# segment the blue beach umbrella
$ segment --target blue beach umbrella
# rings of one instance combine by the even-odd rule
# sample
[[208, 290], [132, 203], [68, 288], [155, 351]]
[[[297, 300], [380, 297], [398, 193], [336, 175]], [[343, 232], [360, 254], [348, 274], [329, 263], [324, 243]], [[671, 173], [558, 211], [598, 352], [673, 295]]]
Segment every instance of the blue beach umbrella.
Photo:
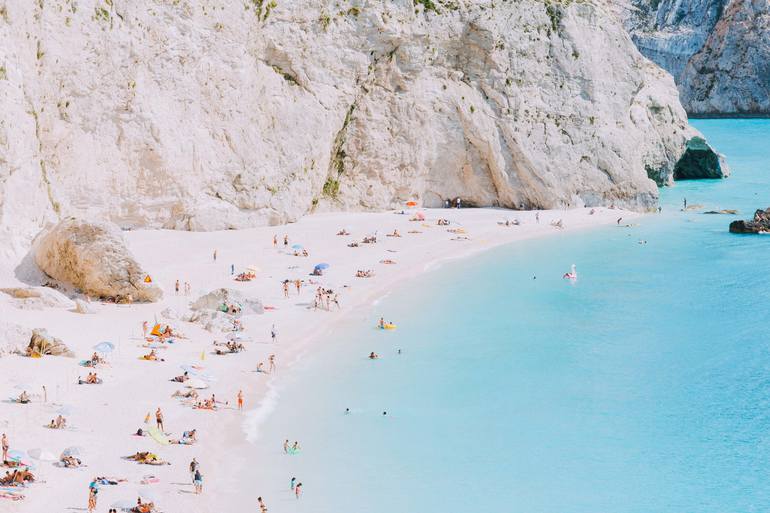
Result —
[[298, 250], [303, 249], [303, 246], [299, 244], [295, 244], [290, 247], [293, 249]]
[[26, 452], [18, 450], [9, 450], [7, 454], [9, 459], [18, 462], [20, 462], [24, 460], [28, 460], [29, 458]]
[[315, 268], [323, 270], [328, 268], [331, 266], [327, 263], [320, 263], [315, 265]]
[[108, 353], [112, 352], [115, 348], [114, 344], [110, 342], [104, 341], [94, 346], [94, 350], [101, 353]]

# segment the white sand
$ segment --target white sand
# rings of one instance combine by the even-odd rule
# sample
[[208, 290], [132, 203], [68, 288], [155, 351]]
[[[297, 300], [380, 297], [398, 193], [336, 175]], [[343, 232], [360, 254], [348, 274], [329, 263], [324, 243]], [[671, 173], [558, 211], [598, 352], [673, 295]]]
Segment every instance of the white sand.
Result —
[[[0, 304], [0, 319], [31, 327], [44, 327], [75, 350], [77, 358], [46, 357], [38, 360], [14, 355], [0, 359], [0, 387], [4, 398], [19, 395], [18, 383], [29, 383], [35, 396], [33, 404], [23, 405], [0, 402], [0, 430], [8, 434], [12, 449], [44, 448], [57, 455], [68, 446], [82, 446], [85, 469], [63, 469], [39, 462], [35, 471], [41, 481], [25, 489], [26, 500], [17, 502], [0, 499], [0, 511], [39, 512], [85, 510], [89, 482], [95, 475], [127, 478], [126, 484], [101, 487], [97, 511], [104, 512], [117, 500], [136, 500], [138, 490], [150, 490], [161, 512], [257, 511], [256, 498], [260, 493], [259, 484], [240, 478], [259, 452], [252, 444], [281, 444], [281, 440], [246, 441], [244, 421], [250, 416], [233, 408], [237, 391], [243, 388], [247, 410], [256, 408], [271, 379], [279, 379], [292, 370], [286, 363], [315, 340], [323, 337], [338, 318], [392, 288], [396, 283], [431, 268], [443, 260], [466, 256], [505, 243], [544, 235], [565, 233], [602, 224], [614, 224], [619, 217], [629, 220], [638, 214], [609, 209], [559, 211], [540, 212], [540, 222], [535, 224], [535, 213], [482, 209], [426, 211], [427, 222], [409, 222], [409, 216], [390, 213], [312, 215], [293, 225], [237, 231], [202, 233], [163, 231], [138, 231], [126, 233], [129, 243], [139, 261], [166, 293], [163, 303], [126, 306], [94, 304], [96, 315], [82, 315], [60, 309], [24, 310], [14, 307], [4, 295]], [[165, 362], [140, 361], [139, 356], [149, 351], [141, 346], [141, 321], [153, 322], [167, 306], [183, 314], [191, 300], [221, 285], [237, 289], [278, 309], [243, 318], [246, 336], [252, 339], [244, 353], [224, 356], [212, 356], [212, 341], [226, 339], [190, 323], [172, 321], [188, 338], [159, 351]], [[204, 398], [213, 393], [230, 404], [216, 412], [194, 410], [170, 396], [183, 385], [168, 380], [181, 373], [180, 364], [204, 364], [207, 373], [217, 378], [211, 389], [200, 392]], [[292, 286], [289, 299], [284, 299], [280, 281], [285, 278], [309, 279], [314, 263], [327, 262], [332, 266], [318, 282], [339, 292], [342, 309], [330, 312], [310, 309], [316, 286], [306, 285], [299, 297]], [[166, 431], [178, 437], [183, 430], [198, 428], [199, 443], [193, 446], [161, 446], [150, 438], [131, 436], [158, 406], [164, 410]], [[98, 370], [105, 384], [97, 386], [76, 386], [76, 379], [89, 371], [77, 363], [90, 356], [94, 345], [107, 339], [119, 347], [109, 358], [109, 366]], [[170, 466], [151, 467], [120, 459], [137, 451], [152, 451], [171, 462]], [[309, 258], [296, 257], [272, 245], [273, 234], [303, 245], [311, 253]], [[193, 495], [187, 465], [196, 456], [205, 477], [204, 494]], [[67, 417], [72, 430], [50, 430], [43, 427], [63, 404], [74, 408]], [[236, 273], [253, 263], [262, 269], [256, 280], [248, 283], [235, 282], [230, 275], [230, 264], [235, 264]], [[257, 374], [254, 368], [274, 352], [279, 370], [275, 375]], [[191, 282], [193, 293], [189, 297], [174, 295], [174, 279]], [[347, 243], [378, 232], [378, 243], [349, 248]], [[354, 278], [356, 269], [374, 269], [376, 276], [368, 279]], [[463, 226], [470, 240], [451, 240], [458, 236], [446, 230]], [[160, 478], [157, 484], [139, 485], [142, 476], [151, 474]], [[506, 227], [496, 223], [505, 219], [520, 219], [523, 225]], [[275, 323], [280, 337], [276, 345], [270, 343], [270, 328]], [[449, 227], [435, 225], [439, 216], [453, 221]], [[549, 225], [554, 219], [563, 219], [563, 231]], [[352, 236], [335, 236], [340, 228], [346, 228]], [[43, 403], [41, 385], [46, 385], [48, 403]], [[385, 258], [396, 260], [395, 266], [378, 263]], [[398, 228], [402, 238], [384, 236]], [[214, 249], [218, 251], [217, 263], [211, 262]], [[272, 513], [279, 511], [264, 497]], [[2, 285], [16, 285], [9, 276]], [[565, 273], [572, 262], [564, 262]]]

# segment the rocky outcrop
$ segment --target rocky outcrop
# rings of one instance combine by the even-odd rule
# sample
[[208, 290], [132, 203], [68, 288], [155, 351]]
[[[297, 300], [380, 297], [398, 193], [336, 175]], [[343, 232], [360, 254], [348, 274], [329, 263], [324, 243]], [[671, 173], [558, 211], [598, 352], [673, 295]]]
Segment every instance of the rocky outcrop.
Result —
[[671, 73], [678, 85], [682, 75], [691, 58], [702, 49], [720, 18], [728, 0], [632, 0], [630, 4], [617, 3], [634, 42], [641, 53]]
[[702, 137], [694, 137], [687, 142], [686, 149], [684, 153], [674, 167], [674, 180], [697, 179], [716, 179], [728, 177], [730, 172], [723, 156], [715, 152], [706, 142]]
[[264, 309], [261, 301], [257, 299], [248, 297], [239, 291], [233, 289], [223, 288], [218, 288], [198, 298], [191, 306], [191, 310], [213, 310], [225, 312], [230, 311], [235, 308], [238, 314], [248, 315], [253, 314], [264, 314]]
[[690, 112], [701, 115], [724, 114], [750, 115], [757, 114], [770, 114], [770, 2], [766, 0], [736, 1], [730, 3], [702, 49], [690, 59], [682, 75], [681, 81], [682, 101], [687, 105]]
[[729, 230], [732, 233], [770, 233], [770, 208], [763, 210], [760, 209], [756, 211], [752, 220], [737, 220], [730, 223]]
[[45, 329], [33, 329], [29, 343], [26, 349], [26, 356], [39, 357], [47, 355], [58, 356], [74, 357], [74, 354], [60, 339], [50, 336]]
[[84, 294], [91, 296], [123, 302], [128, 301], [156, 301], [163, 295], [158, 287], [144, 282], [146, 275], [135, 260], [126, 246], [121, 232], [113, 225], [106, 223], [93, 223], [74, 218], [67, 218], [42, 234], [36, 241], [34, 251], [34, 260], [41, 270], [50, 277], [66, 285], [74, 287]]
[[770, 113], [770, 72], [767, 64], [770, 59], [770, 3], [766, 0], [633, 0], [629, 9], [618, 8], [634, 41], [642, 53], [672, 74], [680, 91], [682, 102], [688, 112], [695, 115], [760, 115]]
[[71, 300], [61, 293], [49, 287], [17, 287], [15, 288], [2, 288], [0, 291], [14, 299], [12, 302], [16, 307], [24, 309], [42, 309], [46, 307], [57, 308], [73, 308], [76, 304]]
[[106, 219], [121, 226], [202, 230], [225, 229], [292, 221], [313, 210], [384, 209], [412, 200], [431, 207], [448, 197], [462, 197], [466, 204], [537, 208], [610, 204], [644, 210], [657, 204], [657, 183], [668, 183], [688, 140], [699, 134], [689, 127], [671, 78], [639, 54], [609, 8], [600, 1], [385, 0], [328, 2], [320, 0], [232, 1], [216, 0], [159, 2], [110, 0], [47, 0], [43, 2], [6, 2], [0, 20], [3, 44], [0, 74], [0, 238], [0, 252], [13, 253], [46, 222], [68, 216]]

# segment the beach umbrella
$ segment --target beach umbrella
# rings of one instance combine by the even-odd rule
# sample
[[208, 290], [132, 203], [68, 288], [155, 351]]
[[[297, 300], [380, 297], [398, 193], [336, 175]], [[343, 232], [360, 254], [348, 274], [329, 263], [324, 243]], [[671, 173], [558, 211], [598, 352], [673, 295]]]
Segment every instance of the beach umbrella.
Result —
[[208, 388], [208, 384], [202, 380], [200, 379], [189, 379], [189, 380], [185, 382], [185, 386], [189, 388], [198, 389], [204, 389]]
[[28, 382], [20, 382], [14, 386], [15, 389], [24, 391], [28, 391], [32, 390], [36, 387], [34, 386]]
[[77, 446], [72, 446], [65, 449], [63, 450], [61, 455], [62, 457], [66, 456], [70, 456], [74, 457], [82, 455], [83, 449]]
[[138, 497], [144, 502], [149, 502], [156, 503], [157, 499], [155, 493], [150, 490], [138, 490], [137, 493]]
[[54, 461], [58, 461], [58, 458], [51, 452], [47, 450], [40, 448], [35, 448], [27, 451], [30, 457], [37, 460], [42, 461], [47, 461], [51, 462]]
[[137, 504], [135, 500], [131, 500], [125, 499], [127, 500], [122, 500], [112, 503], [110, 507], [115, 508], [121, 510], [129, 510], [135, 507]]
[[303, 246], [299, 244], [295, 244], [291, 246], [292, 249], [297, 250], [303, 249]]
[[29, 456], [26, 452], [18, 450], [9, 450], [7, 454], [9, 459], [17, 462], [28, 461]]
[[405, 204], [409, 207], [415, 207], [417, 204], [417, 202], [413, 201], [409, 201]]
[[94, 346], [94, 350], [101, 353], [108, 353], [112, 352], [115, 348], [114, 344], [110, 342], [104, 341]]
[[64, 405], [54, 411], [58, 414], [61, 415], [69, 415], [73, 414], [76, 409], [74, 406], [70, 405]]
[[320, 263], [315, 265], [315, 268], [323, 270], [328, 268], [331, 266], [327, 263]]

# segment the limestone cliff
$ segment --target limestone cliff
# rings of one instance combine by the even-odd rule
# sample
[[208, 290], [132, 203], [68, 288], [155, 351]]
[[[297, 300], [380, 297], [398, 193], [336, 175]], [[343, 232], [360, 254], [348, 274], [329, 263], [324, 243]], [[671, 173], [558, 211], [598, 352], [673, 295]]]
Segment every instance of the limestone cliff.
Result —
[[683, 104], [689, 113], [700, 115], [770, 115], [770, 2], [765, 0], [634, 0], [629, 8], [621, 11], [634, 41], [642, 53], [667, 70], [673, 75], [680, 91]]
[[611, 9], [600, 1], [476, 0], [34, 0], [15, 2], [0, 0], [0, 191], [0, 246], [6, 255], [19, 253], [44, 223], [71, 215], [110, 220], [121, 226], [209, 230], [291, 221], [312, 210], [387, 208], [411, 199], [432, 207], [449, 197], [462, 196], [467, 204], [515, 207], [547, 207], [611, 204], [645, 210], [657, 204], [657, 184], [669, 183], [688, 141], [699, 134], [689, 126], [671, 77], [639, 54]]

